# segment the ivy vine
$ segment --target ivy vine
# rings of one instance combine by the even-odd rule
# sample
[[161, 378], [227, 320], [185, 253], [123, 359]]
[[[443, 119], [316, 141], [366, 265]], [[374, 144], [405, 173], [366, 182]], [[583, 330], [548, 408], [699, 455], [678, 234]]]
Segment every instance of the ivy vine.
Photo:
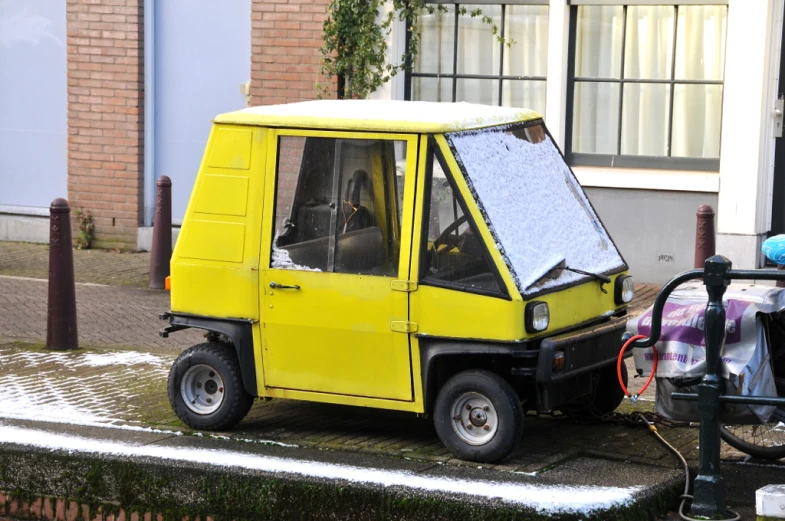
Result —
[[[317, 85], [322, 98], [329, 93], [330, 80], [337, 79], [337, 98], [364, 99], [401, 71], [410, 71], [415, 58], [421, 49], [419, 22], [422, 13], [432, 14], [437, 11], [448, 12], [444, 4], [430, 5], [424, 0], [390, 0], [392, 9], [384, 15], [379, 16], [386, 0], [331, 0], [328, 10], [328, 16], [323, 25], [323, 44], [320, 50], [322, 56], [321, 73], [328, 82]], [[398, 65], [387, 62], [387, 38], [390, 34], [396, 19], [405, 24], [408, 32], [406, 47]], [[509, 47], [515, 42], [502, 37], [498, 27], [491, 17], [484, 14], [479, 8], [470, 11], [460, 6], [457, 13], [481, 19], [498, 41]]]

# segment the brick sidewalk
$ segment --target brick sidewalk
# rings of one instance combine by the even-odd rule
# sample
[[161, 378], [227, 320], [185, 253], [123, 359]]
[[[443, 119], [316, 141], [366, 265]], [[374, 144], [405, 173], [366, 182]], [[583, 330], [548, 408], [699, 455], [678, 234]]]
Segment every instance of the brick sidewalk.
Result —
[[[169, 310], [169, 293], [164, 291], [84, 284], [76, 284], [78, 330], [80, 347], [97, 346], [169, 352], [180, 352], [185, 348], [201, 341], [203, 335], [196, 330], [185, 331], [166, 339], [160, 338], [157, 331], [166, 324], [158, 319], [159, 314]], [[46, 341], [48, 284], [45, 280], [0, 276], [0, 341], [22, 341], [32, 343], [42, 343]]]
[[[41, 349], [46, 334], [47, 246], [0, 242], [0, 368], [6, 384], [0, 387], [0, 416], [25, 417], [25, 409], [39, 411], [43, 419], [102, 425], [143, 426], [191, 432], [173, 414], [166, 395], [166, 376], [176, 353], [202, 340], [202, 334], [191, 329], [162, 340], [157, 333], [164, 323], [156, 317], [169, 308], [169, 293], [147, 289], [149, 254], [102, 251], [75, 251], [75, 269], [77, 281], [109, 283], [113, 285], [77, 284], [77, 299], [80, 346], [89, 348], [76, 353], [51, 353]], [[468, 465], [450, 456], [438, 439], [430, 421], [403, 413], [297, 401], [275, 400], [257, 402], [246, 419], [234, 431], [217, 435], [245, 441], [282, 443], [324, 450], [347, 451], [431, 461], [453, 465]], [[526, 420], [524, 437], [517, 450], [500, 465], [483, 467], [514, 472], [538, 472], [581, 454], [672, 468], [679, 467], [674, 457], [644, 428], [620, 424], [586, 425], [574, 423], [563, 416], [528, 416]], [[697, 459], [698, 429], [663, 427], [659, 431], [693, 462]], [[650, 304], [659, 288], [653, 285], [639, 285], [633, 312], [638, 312]], [[653, 410], [654, 389], [650, 389], [635, 407], [625, 402], [621, 411]], [[723, 460], [741, 460], [743, 455], [723, 444]], [[630, 379], [632, 393], [643, 384], [643, 379]]]
[[[117, 285], [142, 288], [147, 288], [149, 283], [150, 252], [133, 253], [127, 252], [122, 253], [109, 250], [74, 250], [74, 262], [75, 280], [78, 282]], [[0, 241], [0, 275], [46, 279], [48, 278], [48, 245], [41, 244], [5, 242]]]

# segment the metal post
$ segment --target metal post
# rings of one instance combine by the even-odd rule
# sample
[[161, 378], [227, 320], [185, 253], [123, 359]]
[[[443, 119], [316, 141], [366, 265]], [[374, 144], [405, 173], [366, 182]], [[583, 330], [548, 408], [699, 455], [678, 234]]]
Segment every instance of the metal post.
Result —
[[699, 474], [695, 479], [691, 515], [712, 518], [726, 514], [724, 482], [720, 472], [720, 421], [721, 367], [720, 355], [725, 339], [725, 310], [722, 301], [728, 282], [725, 276], [732, 266], [731, 261], [720, 255], [706, 259], [704, 279], [709, 298], [705, 314], [706, 373], [698, 389], [698, 405], [700, 420], [700, 465]]
[[153, 222], [153, 234], [151, 254], [149, 284], [149, 288], [160, 289], [165, 288], [165, 279], [170, 273], [170, 262], [172, 250], [171, 181], [167, 176], [161, 176], [156, 183], [157, 189], [155, 211]]
[[697, 269], [703, 267], [706, 260], [715, 255], [715, 232], [714, 221], [715, 213], [710, 205], [701, 205], [697, 211], [696, 241], [695, 248], [694, 267]]
[[50, 210], [49, 274], [48, 287], [47, 335], [46, 344], [47, 349], [60, 350], [78, 349], [78, 342], [73, 255], [70, 220], [70, 208], [66, 199], [58, 198], [51, 203]]

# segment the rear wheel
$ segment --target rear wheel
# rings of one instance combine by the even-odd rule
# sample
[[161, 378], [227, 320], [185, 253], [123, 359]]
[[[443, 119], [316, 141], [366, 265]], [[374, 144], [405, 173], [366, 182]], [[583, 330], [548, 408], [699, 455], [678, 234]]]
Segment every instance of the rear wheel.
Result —
[[488, 463], [499, 461], [510, 453], [521, 436], [523, 425], [523, 413], [521, 404], [515, 391], [509, 383], [497, 374], [483, 370], [471, 370], [456, 374], [443, 385], [438, 395], [434, 408], [434, 424], [439, 438], [452, 453], [464, 460]]
[[[624, 393], [620, 386], [615, 363], [604, 367], [592, 374], [593, 384], [591, 393], [565, 406], [561, 407], [561, 411], [574, 419], [583, 420], [599, 419], [613, 412], [622, 402], [624, 398]], [[622, 378], [626, 387], [628, 380], [628, 372], [625, 364], [621, 365]]]
[[187, 425], [195, 429], [212, 430], [223, 430], [231, 428], [244, 418], [253, 404], [253, 398], [244, 390], [239, 363], [235, 350], [230, 346], [216, 342], [209, 342], [196, 345], [183, 352], [175, 361], [170, 371], [168, 382], [168, 397], [177, 416]]

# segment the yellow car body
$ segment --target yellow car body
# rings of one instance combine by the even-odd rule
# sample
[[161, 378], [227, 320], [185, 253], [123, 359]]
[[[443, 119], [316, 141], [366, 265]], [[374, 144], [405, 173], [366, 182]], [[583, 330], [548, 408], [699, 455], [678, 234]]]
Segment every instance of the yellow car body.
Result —
[[[609, 365], [618, 349], [627, 303], [619, 297], [628, 266], [623, 262], [602, 274], [610, 283], [589, 275], [546, 291], [524, 292], [491, 221], [457, 155], [454, 140], [492, 129], [530, 129], [549, 141], [540, 116], [530, 111], [461, 104], [333, 100], [246, 109], [216, 116], [171, 261], [171, 306], [168, 331], [197, 326], [235, 347], [246, 392], [253, 397], [286, 398], [429, 413], [442, 383], [457, 371], [479, 367], [496, 372], [513, 383], [526, 408], [549, 410], [591, 392], [591, 372]], [[527, 325], [527, 304], [545, 302], [550, 316], [545, 330], [537, 331]], [[458, 225], [447, 234], [433, 222], [452, 215]], [[437, 202], [434, 189], [452, 193], [451, 205]], [[595, 227], [602, 226], [589, 204], [580, 203]]]

